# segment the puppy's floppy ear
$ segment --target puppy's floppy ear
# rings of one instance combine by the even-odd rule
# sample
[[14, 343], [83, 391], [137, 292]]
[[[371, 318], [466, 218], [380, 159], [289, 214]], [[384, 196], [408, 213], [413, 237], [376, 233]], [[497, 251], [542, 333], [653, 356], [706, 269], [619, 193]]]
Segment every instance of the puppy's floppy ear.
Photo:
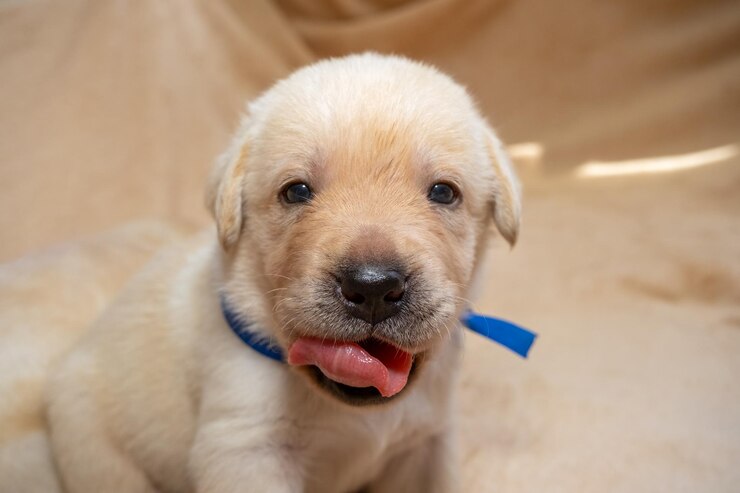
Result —
[[496, 176], [493, 193], [493, 217], [497, 228], [512, 248], [516, 242], [519, 232], [521, 212], [521, 192], [519, 183], [515, 175], [511, 160], [502, 143], [491, 128], [486, 125], [486, 143], [490, 160]]
[[220, 243], [226, 251], [238, 241], [241, 231], [243, 219], [243, 189], [248, 151], [248, 145], [246, 135], [246, 126], [243, 122], [229, 149], [218, 158], [210, 174], [206, 197], [206, 204], [215, 219]]

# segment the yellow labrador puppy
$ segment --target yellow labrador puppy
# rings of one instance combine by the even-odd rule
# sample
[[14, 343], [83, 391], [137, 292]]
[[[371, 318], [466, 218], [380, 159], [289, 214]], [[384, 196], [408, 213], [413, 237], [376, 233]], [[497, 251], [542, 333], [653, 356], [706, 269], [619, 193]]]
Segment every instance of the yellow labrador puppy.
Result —
[[455, 490], [455, 457], [450, 445], [451, 411], [461, 332], [458, 320], [494, 223], [509, 244], [517, 239], [520, 205], [518, 189], [502, 145], [477, 111], [464, 89], [434, 69], [402, 58], [367, 54], [319, 62], [292, 74], [251, 104], [229, 150], [219, 159], [207, 193], [218, 231], [181, 250], [165, 252], [139, 273], [53, 374], [47, 395], [54, 456], [67, 492], [351, 492], [359, 490], [393, 492], [441, 492]]

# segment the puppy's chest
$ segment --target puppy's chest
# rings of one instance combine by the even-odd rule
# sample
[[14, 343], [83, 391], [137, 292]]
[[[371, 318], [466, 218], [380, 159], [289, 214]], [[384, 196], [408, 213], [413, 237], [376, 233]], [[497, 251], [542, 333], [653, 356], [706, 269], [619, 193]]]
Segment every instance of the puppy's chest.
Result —
[[433, 432], [434, 422], [429, 419], [414, 420], [402, 409], [393, 409], [394, 412], [370, 413], [353, 413], [349, 415], [321, 417], [303, 427], [300, 432], [301, 454], [305, 472], [307, 492], [339, 493], [358, 490], [380, 474], [391, 457], [413, 447]]

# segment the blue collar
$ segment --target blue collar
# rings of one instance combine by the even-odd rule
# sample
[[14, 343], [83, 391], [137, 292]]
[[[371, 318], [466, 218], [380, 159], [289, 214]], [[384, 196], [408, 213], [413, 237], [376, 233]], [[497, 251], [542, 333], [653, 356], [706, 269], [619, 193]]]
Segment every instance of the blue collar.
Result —
[[249, 330], [249, 323], [239, 319], [237, 315], [228, 308], [226, 302], [221, 297], [221, 306], [224, 317], [229, 326], [236, 335], [246, 344], [259, 353], [269, 358], [281, 362], [285, 361], [281, 349], [268, 341], [268, 340]]
[[[461, 317], [461, 322], [469, 329], [509, 349], [522, 357], [526, 358], [537, 334], [504, 320], [475, 313], [467, 310]], [[238, 318], [236, 314], [228, 308], [222, 297], [221, 304], [224, 317], [232, 331], [246, 344], [259, 353], [271, 359], [281, 362], [285, 361], [282, 351], [263, 337], [249, 330], [249, 322]]]

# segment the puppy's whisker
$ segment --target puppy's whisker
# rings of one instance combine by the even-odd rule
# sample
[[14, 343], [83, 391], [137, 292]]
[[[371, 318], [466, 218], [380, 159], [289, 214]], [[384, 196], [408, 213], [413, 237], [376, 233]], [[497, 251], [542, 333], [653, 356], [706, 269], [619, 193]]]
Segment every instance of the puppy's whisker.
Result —
[[297, 317], [293, 317], [284, 324], [282, 326], [280, 330], [282, 331], [287, 330], [288, 337], [292, 337], [292, 335], [297, 325], [297, 324], [292, 327], [288, 327], [296, 318]]
[[478, 311], [478, 308], [474, 302], [466, 298], [458, 296], [452, 295], [450, 296], [458, 300], [462, 301], [474, 311]]
[[275, 292], [283, 290], [287, 290], [290, 288], [285, 288], [285, 287], [283, 288], [275, 288], [270, 290], [264, 293], [267, 294], [265, 295]]
[[438, 325], [435, 324], [434, 327], [434, 329], [437, 334], [437, 336], [441, 338], [442, 336], [442, 332]]
[[295, 297], [285, 297], [283, 298], [277, 302], [273, 308], [273, 312], [276, 312], [280, 305], [286, 302], [287, 301], [292, 301], [296, 299]]
[[295, 279], [284, 275], [273, 273], [266, 273], [265, 276], [269, 276], [282, 278], [291, 281], [296, 281]]
[[450, 340], [452, 338], [452, 334], [450, 329], [447, 323], [446, 322], [442, 322], [443, 325], [447, 332], [447, 336]]

